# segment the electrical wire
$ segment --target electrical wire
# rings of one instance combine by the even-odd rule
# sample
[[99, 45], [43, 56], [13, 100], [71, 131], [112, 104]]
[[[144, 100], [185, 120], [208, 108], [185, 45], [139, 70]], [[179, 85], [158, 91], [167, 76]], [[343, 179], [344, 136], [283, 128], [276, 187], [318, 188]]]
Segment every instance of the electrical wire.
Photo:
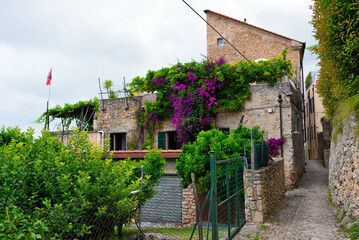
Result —
[[[254, 64], [241, 52], [232, 44], [231, 44], [227, 38], [226, 38], [218, 31], [207, 21], [193, 8], [184, 0], [181, 0], [198, 16], [210, 27], [222, 38], [238, 53], [247, 61], [253, 66], [258, 69], [261, 74], [266, 78], [269, 80], [268, 76], [264, 74], [265, 73]], [[289, 96], [281, 89], [278, 86], [274, 85], [275, 87], [287, 97]], [[294, 82], [294, 81], [286, 72], [286, 75], [290, 80]], [[298, 107], [298, 105], [292, 101], [291, 102], [299, 109], [301, 109], [301, 107]]]

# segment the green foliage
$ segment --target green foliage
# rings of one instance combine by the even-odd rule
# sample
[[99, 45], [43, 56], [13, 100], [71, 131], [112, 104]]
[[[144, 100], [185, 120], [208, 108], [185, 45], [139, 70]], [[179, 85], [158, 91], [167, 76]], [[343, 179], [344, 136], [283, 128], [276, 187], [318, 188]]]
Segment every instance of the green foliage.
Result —
[[349, 1], [345, 0], [331, 1], [333, 0], [316, 0], [313, 6], [313, 18], [312, 23], [315, 30], [315, 37], [318, 41], [317, 52], [320, 60], [319, 64], [321, 67], [318, 85], [318, 91], [323, 98], [323, 105], [325, 106], [328, 116], [332, 119], [339, 102], [343, 99], [347, 99], [359, 94], [359, 37], [358, 33], [359, 25], [359, 2], [352, 0]]
[[112, 80], [105, 80], [104, 84], [103, 82], [103, 87], [106, 89], [108, 96], [109, 99], [113, 99], [118, 97], [118, 94], [116, 93], [112, 90], [113, 84]]
[[312, 76], [311, 72], [309, 72], [306, 78], [305, 83], [305, 87], [308, 88], [310, 86], [311, 82]]
[[[0, 147], [0, 239], [58, 239], [62, 239], [69, 235], [73, 238], [90, 237], [94, 234], [105, 234], [101, 237], [106, 238], [106, 234], [113, 235], [116, 228], [120, 234], [123, 225], [136, 216], [135, 209], [149, 198], [154, 197], [154, 187], [163, 173], [164, 162], [159, 151], [151, 150], [142, 162], [127, 160], [114, 163], [110, 154], [106, 149], [110, 149], [106, 141], [104, 149], [92, 144], [84, 132], [74, 131], [66, 146], [47, 132], [43, 131], [41, 136], [33, 141], [31, 130], [22, 141], [12, 141]], [[143, 181], [144, 188], [137, 194], [131, 194], [131, 191], [141, 190], [141, 166], [144, 166], [145, 174]], [[102, 231], [105, 223], [109, 227], [107, 231]]]
[[[88, 123], [87, 127], [83, 130], [89, 131], [93, 129], [93, 115], [91, 118], [91, 114], [93, 111], [97, 113], [99, 105], [99, 101], [96, 97], [92, 99], [87, 101], [80, 101], [74, 104], [66, 104], [62, 107], [60, 105], [56, 105], [54, 108], [47, 110], [50, 117], [49, 122], [53, 121], [57, 118], [62, 118], [65, 122], [66, 129], [68, 129], [73, 121], [77, 121], [81, 120]], [[45, 112], [35, 121], [38, 123], [45, 123], [46, 121], [47, 112]], [[89, 114], [85, 115], [86, 111]], [[87, 110], [88, 107], [88, 112]]]
[[155, 123], [149, 124], [149, 122], [159, 120], [166, 118], [170, 118], [178, 133], [180, 143], [186, 143], [194, 140], [198, 133], [203, 130], [207, 130], [215, 127], [214, 117], [216, 113], [226, 111], [233, 111], [243, 108], [245, 101], [250, 98], [251, 94], [249, 90], [250, 83], [257, 82], [267, 82], [270, 86], [275, 83], [287, 73], [291, 76], [293, 73], [291, 61], [286, 59], [286, 49], [280, 56], [266, 61], [253, 62], [241, 61], [235, 64], [227, 64], [222, 58], [215, 62], [207, 60], [200, 63], [196, 62], [191, 62], [183, 64], [179, 63], [171, 67], [165, 68], [155, 71], [148, 71], [145, 78], [135, 77], [129, 85], [129, 91], [136, 92], [156, 92], [157, 96], [157, 102], [146, 103], [144, 112], [142, 112], [141, 122], [142, 126], [145, 126], [148, 134], [145, 146], [151, 146], [153, 139], [152, 130]]
[[[178, 176], [182, 177], [182, 183], [185, 188], [192, 183], [190, 174], [193, 172], [196, 179], [198, 188], [201, 193], [207, 193], [210, 183], [210, 151], [216, 151], [216, 160], [224, 159], [237, 158], [244, 155], [244, 145], [246, 148], [246, 156], [250, 156], [251, 142], [251, 129], [240, 125], [237, 129], [227, 134], [217, 129], [212, 129], [208, 131], [204, 131], [200, 132], [196, 140], [192, 143], [185, 144], [182, 148], [182, 153], [177, 161], [176, 166]], [[254, 139], [260, 141], [263, 137], [263, 132], [259, 131], [259, 127], [255, 127], [253, 130]]]
[[[347, 125], [349, 118], [354, 112], [355, 119], [359, 119], [359, 94], [348, 99], [343, 100], [339, 103], [334, 115], [332, 118], [332, 123], [335, 128], [332, 139], [335, 143], [339, 133], [341, 133], [345, 125]], [[358, 139], [359, 139], [359, 128], [358, 126], [356, 130], [355, 128], [355, 133]]]
[[20, 128], [18, 127], [7, 127], [6, 129], [4, 125], [0, 130], [0, 147], [8, 144], [12, 141], [27, 143], [27, 142], [31, 142], [33, 141], [33, 137], [32, 136], [34, 132], [34, 130], [30, 128], [29, 128], [27, 132], [22, 132]]

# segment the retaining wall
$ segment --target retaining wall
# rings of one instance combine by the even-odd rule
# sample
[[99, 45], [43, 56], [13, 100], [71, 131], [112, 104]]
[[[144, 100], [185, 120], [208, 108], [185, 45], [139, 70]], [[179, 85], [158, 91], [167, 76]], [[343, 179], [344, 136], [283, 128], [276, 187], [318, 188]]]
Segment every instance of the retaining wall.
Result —
[[244, 175], [245, 201], [246, 210], [245, 208], [247, 222], [262, 223], [267, 216], [270, 212], [280, 201], [284, 197], [285, 189], [284, 162], [283, 158], [277, 160], [269, 162], [269, 166], [261, 168], [257, 170], [245, 170]]
[[355, 216], [359, 217], [359, 145], [354, 131], [359, 128], [354, 116], [351, 116], [348, 122], [347, 126], [345, 126], [341, 134], [338, 135], [336, 142], [332, 141], [330, 150], [329, 167], [329, 185], [331, 192], [333, 201], [337, 204], [342, 205], [347, 209], [349, 205]]

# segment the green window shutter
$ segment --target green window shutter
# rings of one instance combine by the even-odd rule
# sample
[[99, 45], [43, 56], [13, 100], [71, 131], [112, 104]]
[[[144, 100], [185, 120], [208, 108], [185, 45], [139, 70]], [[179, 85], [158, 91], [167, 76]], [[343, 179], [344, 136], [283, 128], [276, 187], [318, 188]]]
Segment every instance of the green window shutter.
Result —
[[166, 150], [166, 132], [158, 132], [158, 149]]
[[110, 133], [110, 151], [114, 150], [114, 134], [112, 133]]
[[178, 133], [177, 130], [175, 136], [176, 134], [176, 149], [180, 149], [179, 146], [178, 137]]

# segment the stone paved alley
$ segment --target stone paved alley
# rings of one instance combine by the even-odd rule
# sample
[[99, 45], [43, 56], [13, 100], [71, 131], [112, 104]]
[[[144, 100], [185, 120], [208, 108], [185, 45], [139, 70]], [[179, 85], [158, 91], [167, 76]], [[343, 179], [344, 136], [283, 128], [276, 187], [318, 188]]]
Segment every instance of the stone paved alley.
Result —
[[312, 160], [306, 162], [306, 172], [303, 178], [298, 184], [298, 188], [286, 193], [285, 197], [276, 208], [272, 212], [269, 218], [262, 224], [246, 224], [237, 235], [234, 239], [286, 239], [306, 240], [309, 239], [346, 239], [344, 233], [340, 232], [335, 218], [336, 210], [328, 201], [328, 170], [323, 167], [319, 161]]

